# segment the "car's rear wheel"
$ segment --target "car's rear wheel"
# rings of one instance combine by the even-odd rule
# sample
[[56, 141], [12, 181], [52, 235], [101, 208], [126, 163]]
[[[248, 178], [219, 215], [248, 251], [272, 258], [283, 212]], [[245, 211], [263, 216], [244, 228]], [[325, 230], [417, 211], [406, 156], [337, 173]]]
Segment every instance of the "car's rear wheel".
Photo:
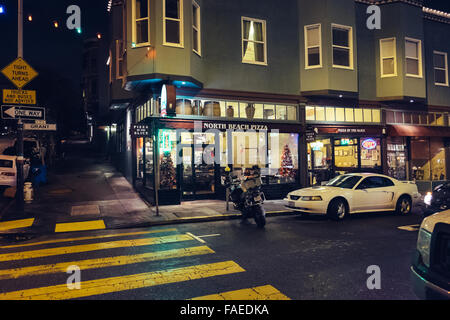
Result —
[[346, 204], [344, 200], [342, 199], [333, 199], [328, 208], [327, 215], [333, 220], [338, 221], [342, 220], [346, 217], [348, 213], [348, 209]]
[[397, 202], [396, 211], [397, 214], [402, 215], [409, 215], [412, 211], [412, 201], [410, 197], [406, 196], [401, 196]]

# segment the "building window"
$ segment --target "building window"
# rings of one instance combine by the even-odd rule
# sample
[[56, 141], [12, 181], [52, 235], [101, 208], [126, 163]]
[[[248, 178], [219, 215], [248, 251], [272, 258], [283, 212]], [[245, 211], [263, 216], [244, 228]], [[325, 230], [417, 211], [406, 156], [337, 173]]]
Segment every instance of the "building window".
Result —
[[145, 45], [150, 45], [150, 23], [149, 0], [134, 0], [132, 10], [133, 19], [132, 36], [132, 45], [133, 47]]
[[124, 77], [124, 58], [123, 60], [124, 50], [123, 41], [121, 40], [116, 40], [116, 79], [123, 79]]
[[381, 39], [380, 42], [381, 75], [381, 77], [390, 77], [397, 76], [396, 40], [395, 38], [390, 38], [388, 39]]
[[245, 63], [258, 64], [267, 65], [267, 58], [266, 35], [266, 22], [263, 20], [259, 20], [250, 18], [242, 17], [242, 62]]
[[199, 55], [201, 55], [201, 14], [200, 7], [194, 0], [193, 3], [192, 7], [193, 11], [193, 51]]
[[183, 1], [177, 0], [164, 0], [163, 6], [164, 32], [164, 45], [174, 46], [179, 47], [183, 47], [184, 43], [184, 35], [182, 26], [183, 24]]
[[322, 67], [322, 58], [321, 51], [322, 53], [321, 32], [321, 24], [305, 26], [305, 69], [319, 68]]
[[332, 24], [332, 39], [333, 61], [333, 67], [351, 69], [353, 69], [353, 44], [352, 27], [336, 25]]
[[422, 78], [422, 56], [421, 41], [409, 38], [406, 38], [405, 43], [406, 68], [406, 76], [417, 77]]
[[447, 53], [442, 52], [434, 51], [434, 64], [435, 84], [438, 85], [443, 86], [447, 86], [449, 85], [448, 78], [448, 66]]

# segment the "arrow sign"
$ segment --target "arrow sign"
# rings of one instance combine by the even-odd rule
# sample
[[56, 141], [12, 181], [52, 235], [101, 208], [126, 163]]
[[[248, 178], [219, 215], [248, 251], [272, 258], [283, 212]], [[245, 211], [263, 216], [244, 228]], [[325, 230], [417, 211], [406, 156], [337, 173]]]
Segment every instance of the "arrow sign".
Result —
[[5, 105], [1, 107], [2, 115], [2, 119], [14, 119], [35, 120], [45, 120], [45, 108], [39, 107], [16, 106]]

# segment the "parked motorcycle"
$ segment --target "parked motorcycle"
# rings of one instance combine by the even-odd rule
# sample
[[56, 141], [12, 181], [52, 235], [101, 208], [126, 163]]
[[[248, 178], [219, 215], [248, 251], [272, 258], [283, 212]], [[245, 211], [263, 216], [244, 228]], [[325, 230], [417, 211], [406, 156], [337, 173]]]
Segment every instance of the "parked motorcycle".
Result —
[[234, 208], [242, 213], [243, 219], [253, 218], [259, 228], [264, 228], [266, 223], [265, 212], [263, 205], [265, 198], [264, 194], [261, 190], [262, 181], [259, 168], [254, 167], [250, 170], [250, 174], [246, 174], [241, 178], [235, 175], [227, 168], [223, 184], [230, 190], [229, 200], [234, 203]]

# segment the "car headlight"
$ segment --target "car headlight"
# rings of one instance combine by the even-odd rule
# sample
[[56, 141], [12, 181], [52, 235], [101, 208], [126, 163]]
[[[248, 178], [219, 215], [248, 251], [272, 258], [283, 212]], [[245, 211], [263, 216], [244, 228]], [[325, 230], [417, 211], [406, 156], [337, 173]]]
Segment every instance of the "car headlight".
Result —
[[432, 198], [432, 194], [433, 193], [429, 192], [425, 195], [424, 199], [424, 203], [428, 205], [431, 205]]
[[304, 196], [300, 198], [302, 199], [300, 200], [305, 201], [322, 201], [322, 197], [320, 196]]
[[422, 227], [419, 231], [418, 239], [417, 244], [417, 249], [421, 255], [422, 259], [422, 260], [427, 267], [430, 267], [430, 247], [432, 234], [424, 229]]

